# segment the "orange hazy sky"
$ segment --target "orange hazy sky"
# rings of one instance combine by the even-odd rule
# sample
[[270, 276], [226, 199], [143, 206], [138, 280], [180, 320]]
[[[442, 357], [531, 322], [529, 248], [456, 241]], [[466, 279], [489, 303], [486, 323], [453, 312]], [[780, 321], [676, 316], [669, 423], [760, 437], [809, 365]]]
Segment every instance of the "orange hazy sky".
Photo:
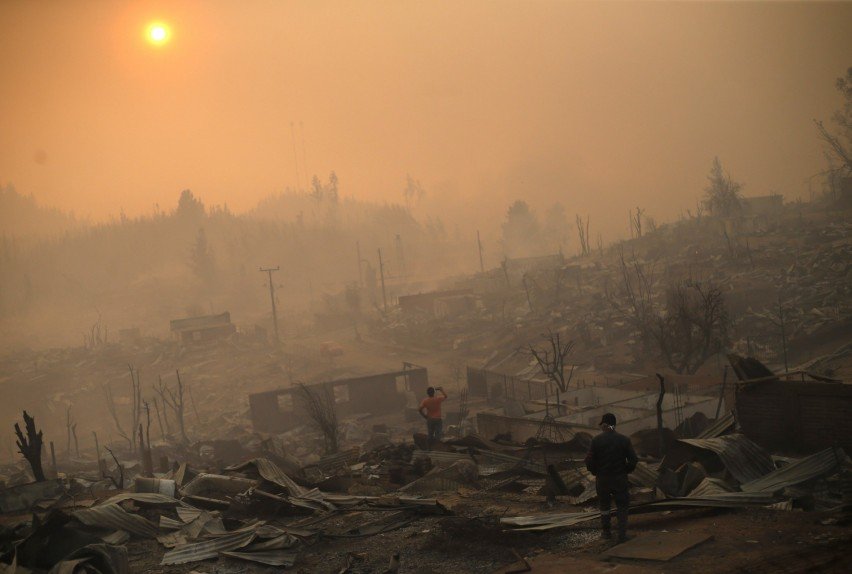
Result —
[[[852, 3], [650, 3], [511, 1], [196, 1], [138, 2], [4, 0], [0, 8], [0, 181], [51, 204], [98, 219], [123, 210], [131, 215], [174, 206], [179, 190], [190, 187], [208, 203], [226, 203], [236, 211], [251, 208], [262, 195], [298, 184], [290, 122], [295, 122], [300, 186], [305, 187], [305, 175], [337, 170], [343, 195], [400, 202], [407, 172], [421, 180], [432, 202], [462, 210], [488, 198], [478, 216], [499, 218], [512, 198], [524, 196], [540, 208], [557, 199], [573, 211], [616, 217], [626, 230], [626, 207], [637, 204], [666, 219], [695, 204], [715, 154], [749, 194], [782, 193], [788, 197], [808, 197], [807, 178], [825, 167], [811, 119], [828, 119], [841, 102], [832, 84], [852, 63]], [[144, 41], [145, 27], [155, 19], [168, 23], [173, 34], [168, 44], [157, 48]]]

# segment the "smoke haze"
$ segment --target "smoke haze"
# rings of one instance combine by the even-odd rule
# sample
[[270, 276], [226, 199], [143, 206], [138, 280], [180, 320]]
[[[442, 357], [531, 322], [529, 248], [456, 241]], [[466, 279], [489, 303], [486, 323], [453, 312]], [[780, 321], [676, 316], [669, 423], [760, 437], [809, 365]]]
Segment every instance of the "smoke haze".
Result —
[[[309, 177], [337, 171], [343, 197], [402, 203], [407, 173], [423, 183], [423, 211], [441, 212], [447, 221], [474, 223], [493, 236], [512, 199], [526, 198], [537, 210], [559, 200], [569, 212], [589, 213], [607, 241], [627, 234], [627, 208], [638, 205], [663, 220], [695, 205], [713, 157], [718, 156], [748, 194], [782, 193], [789, 199], [809, 196], [809, 177], [825, 168], [812, 118], [828, 118], [840, 102], [832, 83], [846, 69], [852, 48], [852, 4], [824, 3], [323, 2], [172, 2], [122, 3], [84, 2], [4, 2], [0, 8], [0, 63], [4, 88], [0, 93], [0, 179], [46, 204], [99, 220], [123, 211], [130, 215], [152, 213], [156, 204], [172, 206], [179, 190], [189, 187], [208, 204], [226, 204], [236, 212], [248, 210], [273, 191], [308, 187]], [[166, 46], [153, 47], [143, 40], [144, 27], [155, 18], [169, 23], [174, 37]]]

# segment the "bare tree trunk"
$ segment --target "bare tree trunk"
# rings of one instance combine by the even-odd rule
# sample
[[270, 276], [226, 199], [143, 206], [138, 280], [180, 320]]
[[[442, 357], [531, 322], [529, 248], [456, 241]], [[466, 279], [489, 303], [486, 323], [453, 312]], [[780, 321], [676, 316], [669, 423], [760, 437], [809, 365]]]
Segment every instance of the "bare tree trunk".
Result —
[[113, 452], [110, 448], [105, 446], [104, 448], [109, 452], [113, 459], [116, 465], [117, 469], [119, 473], [119, 479], [117, 480], [111, 475], [103, 472], [102, 476], [109, 479], [118, 490], [123, 490], [124, 486], [124, 468], [119, 462], [117, 458]]
[[158, 403], [156, 398], [154, 398], [153, 401], [156, 414], [159, 428], [160, 428], [161, 436], [162, 439], [165, 440], [165, 433], [161, 417]]
[[308, 416], [318, 430], [322, 433], [324, 440], [325, 454], [335, 454], [339, 449], [339, 429], [334, 396], [330, 388], [326, 386], [317, 386], [315, 390], [302, 383], [298, 383]]

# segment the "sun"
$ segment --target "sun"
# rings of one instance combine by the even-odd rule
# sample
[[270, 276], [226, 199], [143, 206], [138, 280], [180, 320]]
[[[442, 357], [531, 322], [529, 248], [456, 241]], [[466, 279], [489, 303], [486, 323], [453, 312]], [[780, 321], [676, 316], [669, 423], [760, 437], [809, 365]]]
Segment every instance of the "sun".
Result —
[[171, 34], [168, 26], [161, 22], [153, 22], [147, 27], [146, 34], [147, 40], [154, 45], [162, 45], [168, 42]]

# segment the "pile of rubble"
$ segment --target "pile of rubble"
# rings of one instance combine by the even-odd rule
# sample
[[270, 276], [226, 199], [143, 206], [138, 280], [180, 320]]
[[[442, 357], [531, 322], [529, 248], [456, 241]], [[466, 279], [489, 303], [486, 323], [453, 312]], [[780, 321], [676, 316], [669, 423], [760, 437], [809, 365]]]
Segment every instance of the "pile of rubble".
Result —
[[[133, 540], [155, 540], [161, 549], [163, 567], [211, 559], [237, 560], [278, 567], [297, 565], [303, 552], [316, 552], [321, 541], [369, 537], [404, 528], [430, 516], [451, 514], [438, 497], [465, 491], [471, 496], [527, 496], [543, 502], [572, 504], [578, 511], [504, 517], [499, 522], [506, 529], [545, 531], [582, 524], [596, 519], [594, 479], [585, 468], [582, 460], [590, 437], [581, 433], [564, 443], [533, 441], [520, 445], [473, 435], [430, 444], [424, 435], [414, 435], [412, 442], [395, 443], [370, 437], [364, 448], [356, 447], [301, 465], [295, 458], [269, 452], [222, 467], [183, 464], [153, 476], [142, 476], [142, 465], [129, 464], [121, 470], [129, 489], [116, 489], [112, 481], [87, 477], [87, 472], [6, 488], [0, 495], [0, 509], [5, 515], [0, 542], [1, 562], [8, 573], [21, 569], [67, 572], [129, 572], [127, 544]], [[736, 421], [730, 413], [707, 427], [698, 437], [674, 440], [662, 460], [644, 453], [638, 440], [642, 461], [631, 476], [634, 502], [630, 513], [644, 513], [683, 508], [721, 508], [766, 507], [778, 510], [847, 510], [852, 499], [852, 464], [841, 448], [829, 448], [804, 458], [774, 457], [736, 430]], [[357, 561], [357, 555], [348, 555], [342, 572]]]

